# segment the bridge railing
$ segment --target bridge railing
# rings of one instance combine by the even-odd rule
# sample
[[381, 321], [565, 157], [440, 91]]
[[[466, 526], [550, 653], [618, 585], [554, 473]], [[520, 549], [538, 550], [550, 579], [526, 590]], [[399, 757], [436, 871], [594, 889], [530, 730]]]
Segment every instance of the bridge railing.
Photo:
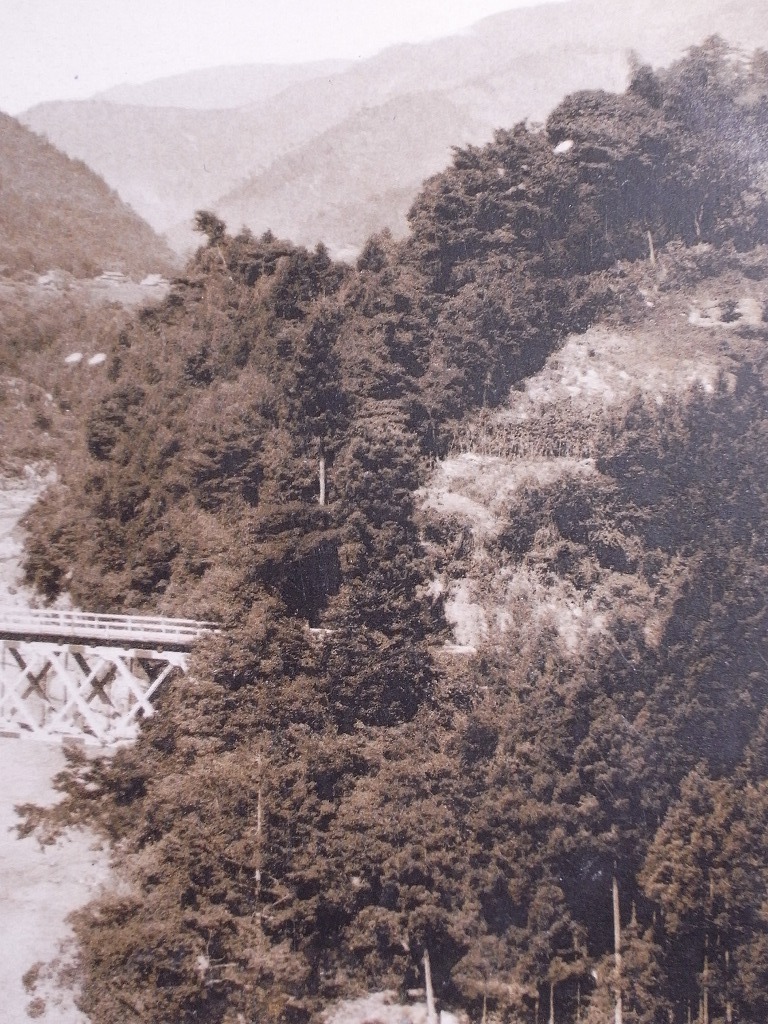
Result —
[[204, 635], [218, 629], [215, 623], [190, 619], [77, 612], [50, 609], [38, 610], [10, 607], [0, 607], [0, 636], [8, 638], [42, 637], [111, 643], [124, 646], [128, 644], [157, 644], [176, 647], [187, 648]]

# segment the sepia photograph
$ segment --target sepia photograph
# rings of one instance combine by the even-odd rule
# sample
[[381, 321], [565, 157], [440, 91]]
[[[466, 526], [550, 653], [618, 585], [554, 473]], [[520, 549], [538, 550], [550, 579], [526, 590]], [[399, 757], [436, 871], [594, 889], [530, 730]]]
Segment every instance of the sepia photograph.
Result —
[[768, 9], [761, 0], [389, 0], [2, 0], [0, 29], [0, 1024], [767, 1024], [768, 1004]]

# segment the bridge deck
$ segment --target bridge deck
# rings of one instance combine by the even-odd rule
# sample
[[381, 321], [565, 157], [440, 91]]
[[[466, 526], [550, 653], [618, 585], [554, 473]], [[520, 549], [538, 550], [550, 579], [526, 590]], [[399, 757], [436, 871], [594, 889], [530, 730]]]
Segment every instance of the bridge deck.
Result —
[[0, 607], [0, 639], [34, 639], [64, 641], [69, 640], [83, 643], [125, 647], [141, 647], [160, 646], [166, 649], [187, 650], [202, 636], [215, 630], [217, 624], [189, 619], [177, 619], [154, 616], [134, 616], [75, 612], [56, 610], [33, 610], [11, 607]]

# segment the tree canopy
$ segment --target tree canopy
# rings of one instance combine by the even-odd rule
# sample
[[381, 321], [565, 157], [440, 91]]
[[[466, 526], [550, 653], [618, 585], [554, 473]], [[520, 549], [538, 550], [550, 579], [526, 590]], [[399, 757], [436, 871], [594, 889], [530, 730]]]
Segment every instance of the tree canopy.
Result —
[[[612, 1020], [619, 994], [625, 1022], [763, 1021], [768, 965], [766, 811], [766, 461], [764, 326], [745, 329], [739, 374], [658, 404], [637, 400], [601, 436], [594, 480], [529, 487], [510, 504], [495, 555], [519, 566], [548, 551], [543, 570], [585, 591], [608, 570], [625, 576], [626, 606], [612, 610], [611, 630], [568, 652], [545, 622], [520, 621], [464, 663], [435, 654], [448, 634], [430, 552], [417, 520], [415, 492], [471, 414], [498, 405], [570, 335], [603, 319], [630, 327], [648, 312], [639, 287], [661, 255], [690, 280], [728, 262], [753, 278], [768, 277], [763, 169], [768, 89], [764, 54], [745, 61], [713, 39], [663, 72], [637, 66], [624, 96], [588, 91], [566, 98], [541, 128], [521, 124], [499, 132], [486, 147], [458, 149], [451, 166], [426, 183], [411, 212], [408, 239], [372, 236], [353, 267], [271, 236], [232, 235], [212, 213], [197, 215], [206, 240], [162, 307], [140, 313], [110, 350], [108, 391], [91, 411], [61, 480], [30, 519], [27, 577], [53, 599], [63, 589], [89, 610], [144, 609], [216, 619], [227, 628], [197, 651], [192, 678], [167, 689], [136, 745], [108, 761], [75, 763], [64, 783], [71, 797], [53, 813], [98, 822], [120, 849], [131, 885], [80, 915], [84, 1008], [96, 1024], [116, 1021], [302, 1021], [330, 1000], [371, 987], [417, 987], [426, 951], [442, 1002], [507, 1021]], [[633, 592], [663, 585], [684, 564], [655, 635], [632, 609]]]

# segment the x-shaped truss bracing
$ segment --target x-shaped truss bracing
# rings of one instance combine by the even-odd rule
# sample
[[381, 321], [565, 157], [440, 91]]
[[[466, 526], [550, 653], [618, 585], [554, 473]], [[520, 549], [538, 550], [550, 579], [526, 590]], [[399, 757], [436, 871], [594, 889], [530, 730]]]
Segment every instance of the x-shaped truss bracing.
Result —
[[72, 737], [107, 745], [135, 738], [140, 718], [153, 715], [152, 699], [162, 685], [174, 675], [186, 673], [186, 653], [178, 651], [128, 650], [118, 647], [72, 645], [43, 641], [0, 640], [0, 729], [12, 732], [24, 732], [41, 739]]

